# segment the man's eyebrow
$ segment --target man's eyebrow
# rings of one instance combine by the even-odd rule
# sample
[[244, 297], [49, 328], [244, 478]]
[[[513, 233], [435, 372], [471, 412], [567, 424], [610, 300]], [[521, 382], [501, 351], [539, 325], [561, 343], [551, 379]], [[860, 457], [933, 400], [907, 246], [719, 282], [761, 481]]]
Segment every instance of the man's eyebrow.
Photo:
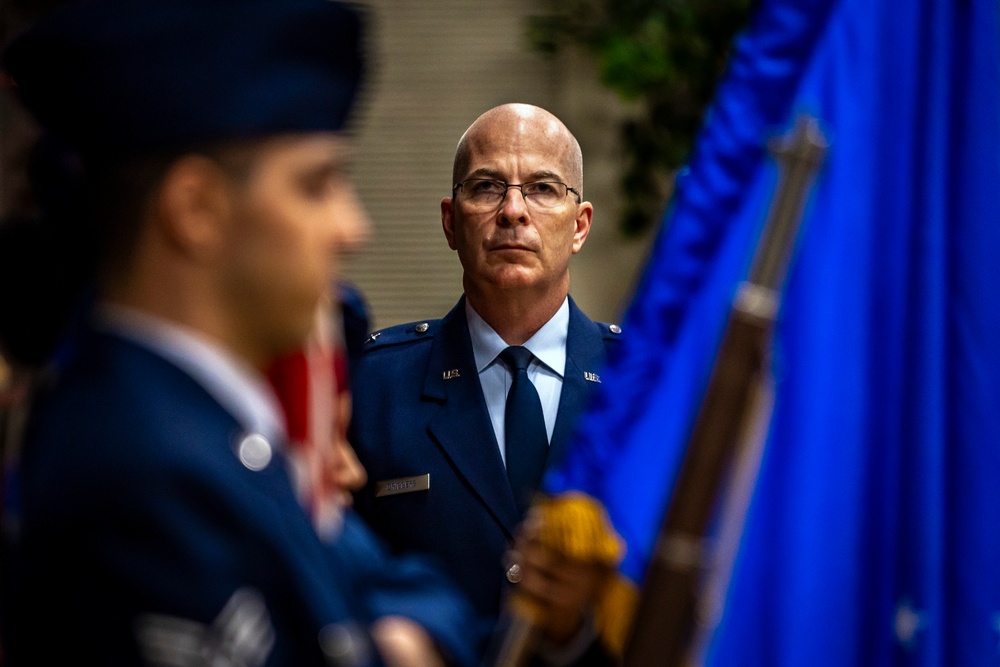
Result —
[[490, 168], [480, 168], [475, 170], [466, 176], [466, 179], [477, 178], [495, 180], [505, 180], [498, 170]]
[[533, 172], [529, 175], [528, 181], [561, 181], [565, 180], [559, 173], [549, 170], [543, 170], [539, 171]]
[[354, 155], [346, 152], [338, 152], [338, 153], [325, 156], [306, 167], [305, 171], [316, 174], [331, 175], [350, 172], [354, 166]]

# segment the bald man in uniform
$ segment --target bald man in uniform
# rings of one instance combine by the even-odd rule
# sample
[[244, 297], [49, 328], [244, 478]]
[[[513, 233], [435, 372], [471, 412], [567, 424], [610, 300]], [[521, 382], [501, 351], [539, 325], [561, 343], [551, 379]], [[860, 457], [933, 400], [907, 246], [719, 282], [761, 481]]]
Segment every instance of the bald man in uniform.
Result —
[[[463, 266], [463, 296], [444, 318], [404, 324], [371, 334], [357, 367], [352, 441], [369, 474], [369, 482], [357, 496], [358, 510], [395, 550], [428, 553], [441, 560], [484, 617], [495, 621], [506, 589], [521, 580], [521, 564], [505, 559], [545, 468], [561, 460], [587, 396], [621, 330], [615, 325], [592, 322], [569, 297], [571, 257], [582, 249], [591, 229], [593, 205], [583, 198], [583, 166], [580, 145], [561, 120], [542, 108], [525, 104], [507, 104], [485, 111], [460, 138], [455, 154], [451, 195], [440, 202], [444, 236]], [[586, 608], [586, 589], [566, 580], [567, 595], [560, 616], [569, 620], [563, 636], [577, 630]], [[514, 407], [514, 386], [525, 371], [537, 397]], [[536, 418], [511, 423], [532, 410]]]

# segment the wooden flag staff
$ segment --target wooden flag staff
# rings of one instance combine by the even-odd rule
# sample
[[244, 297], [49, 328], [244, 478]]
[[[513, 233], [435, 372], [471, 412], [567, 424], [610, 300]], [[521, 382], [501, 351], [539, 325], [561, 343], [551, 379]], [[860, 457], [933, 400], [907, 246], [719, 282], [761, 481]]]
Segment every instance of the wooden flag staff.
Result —
[[624, 655], [624, 667], [637, 667], [682, 665], [690, 646], [701, 576], [706, 565], [705, 542], [708, 526], [725, 475], [735, 455], [740, 432], [747, 416], [751, 389], [759, 375], [779, 306], [779, 295], [798, 229], [806, 195], [824, 156], [827, 146], [814, 117], [801, 116], [790, 137], [771, 148], [779, 164], [779, 182], [748, 279], [738, 287], [705, 396], [699, 411], [641, 591], [639, 604]]

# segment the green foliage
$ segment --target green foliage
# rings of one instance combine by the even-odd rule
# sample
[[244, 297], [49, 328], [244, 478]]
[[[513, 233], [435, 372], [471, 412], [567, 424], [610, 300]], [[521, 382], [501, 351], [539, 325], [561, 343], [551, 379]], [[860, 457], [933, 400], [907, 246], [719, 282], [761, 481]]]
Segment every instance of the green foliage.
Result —
[[620, 225], [626, 235], [639, 234], [655, 222], [661, 213], [672, 174], [687, 157], [723, 69], [734, 35], [747, 23], [752, 0], [543, 0], [544, 13], [528, 18], [528, 38], [536, 51], [553, 56], [567, 48], [580, 48], [591, 57], [603, 84], [637, 107], [638, 113], [624, 122], [619, 131], [626, 162], [620, 185], [625, 203]]

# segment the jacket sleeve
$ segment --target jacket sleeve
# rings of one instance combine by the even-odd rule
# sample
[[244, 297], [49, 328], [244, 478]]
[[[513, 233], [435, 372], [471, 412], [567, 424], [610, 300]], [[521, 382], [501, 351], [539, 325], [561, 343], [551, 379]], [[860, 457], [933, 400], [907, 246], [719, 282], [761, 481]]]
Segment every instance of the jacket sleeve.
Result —
[[476, 665], [481, 638], [476, 630], [481, 624], [470, 604], [442, 570], [429, 561], [417, 556], [390, 554], [377, 538], [354, 512], [348, 510], [345, 514], [342, 533], [333, 545], [338, 566], [344, 568], [355, 583], [371, 621], [383, 616], [401, 616], [411, 619], [423, 627], [431, 637], [449, 665], [468, 666]]

